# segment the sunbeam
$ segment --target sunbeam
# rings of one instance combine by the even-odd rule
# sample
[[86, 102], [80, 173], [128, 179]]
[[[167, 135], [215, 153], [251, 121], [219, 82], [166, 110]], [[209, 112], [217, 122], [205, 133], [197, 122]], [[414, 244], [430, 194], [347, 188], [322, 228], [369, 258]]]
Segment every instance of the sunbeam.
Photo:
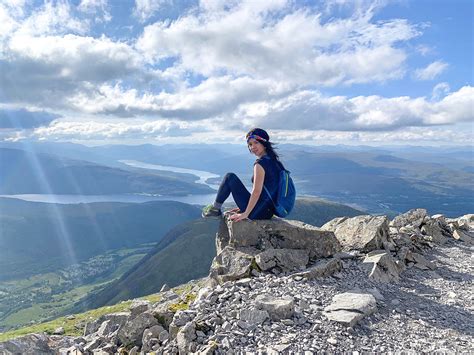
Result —
[[[60, 208], [55, 203], [47, 204], [51, 212], [52, 219], [52, 223], [57, 233], [59, 242], [61, 243], [61, 248], [65, 254], [62, 259], [65, 260], [70, 259], [72, 264], [77, 263], [78, 259], [72, 243], [72, 236], [68, 228], [66, 220]], [[26, 153], [25, 155], [30, 165], [34, 168], [34, 172], [37, 176], [41, 188], [45, 193], [52, 194], [54, 193], [49, 180], [39, 160], [33, 147], [27, 142], [21, 142], [24, 146]]]

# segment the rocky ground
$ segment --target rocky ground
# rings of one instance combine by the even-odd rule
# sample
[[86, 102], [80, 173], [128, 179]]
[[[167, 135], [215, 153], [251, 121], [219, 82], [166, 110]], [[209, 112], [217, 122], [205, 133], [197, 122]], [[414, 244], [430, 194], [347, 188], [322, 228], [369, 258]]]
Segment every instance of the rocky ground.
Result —
[[[435, 271], [410, 268], [403, 272], [400, 283], [383, 285], [370, 281], [366, 276], [365, 271], [360, 269], [356, 260], [343, 261], [343, 269], [332, 277], [313, 280], [296, 280], [292, 276], [280, 277], [270, 275], [254, 278], [247, 281], [234, 283], [230, 282], [214, 293], [217, 297], [214, 302], [207, 302], [205, 307], [195, 307], [201, 312], [205, 310], [221, 316], [225, 323], [209, 339], [223, 345], [219, 352], [228, 353], [231, 349], [236, 353], [271, 351], [295, 353], [330, 351], [386, 352], [390, 351], [439, 352], [474, 352], [474, 346], [474, 252], [474, 247], [453, 241], [443, 246], [437, 246], [424, 255], [437, 266]], [[324, 314], [324, 309], [336, 294], [354, 290], [372, 294], [376, 297], [377, 311], [350, 328], [328, 320]], [[292, 297], [295, 302], [295, 314], [291, 319], [274, 322], [267, 320], [261, 325], [253, 327], [237, 319], [240, 311], [254, 307], [252, 300], [263, 294], [270, 294], [277, 297]], [[230, 293], [231, 297], [222, 297]]]
[[[171, 290], [162, 293], [162, 300], [154, 305], [138, 300], [128, 312], [103, 317], [86, 325], [83, 337], [51, 336], [36, 334], [0, 344], [0, 353], [52, 353], [75, 354], [137, 353], [178, 354], [196, 353], [205, 354], [310, 354], [324, 352], [409, 352], [474, 353], [474, 246], [472, 242], [474, 215], [450, 221], [439, 216], [428, 217], [425, 210], [414, 210], [390, 222], [386, 218], [366, 216], [334, 220], [321, 230], [294, 224], [279, 230], [279, 223], [255, 224], [229, 224], [229, 232], [224, 224], [217, 236], [218, 252], [206, 287], [196, 286], [189, 294], [178, 296]], [[308, 237], [301, 238], [301, 233], [313, 233], [313, 238], [324, 238], [324, 244], [307, 245]], [[329, 258], [310, 258], [318, 253], [335, 255]], [[296, 242], [305, 242], [307, 253], [302, 253]], [[286, 233], [294, 227], [293, 233]]]

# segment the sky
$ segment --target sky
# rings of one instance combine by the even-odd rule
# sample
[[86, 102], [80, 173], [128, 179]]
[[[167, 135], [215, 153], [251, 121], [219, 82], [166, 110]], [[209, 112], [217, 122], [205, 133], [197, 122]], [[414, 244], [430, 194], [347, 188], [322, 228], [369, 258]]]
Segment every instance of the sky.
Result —
[[266, 129], [274, 142], [311, 144], [394, 145], [473, 145], [474, 127], [473, 49], [474, 37], [474, 0], [324, 0], [320, 1], [260, 0], [242, 1], [122, 0], [29, 1], [25, 0], [0, 0], [0, 142], [60, 141], [90, 144], [240, 143], [249, 129], [259, 127]]

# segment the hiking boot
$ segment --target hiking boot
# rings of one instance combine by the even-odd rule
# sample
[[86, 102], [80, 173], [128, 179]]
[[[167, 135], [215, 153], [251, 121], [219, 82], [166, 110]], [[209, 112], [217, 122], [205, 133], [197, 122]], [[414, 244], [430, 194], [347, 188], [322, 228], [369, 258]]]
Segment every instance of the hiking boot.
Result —
[[202, 217], [206, 218], [209, 217], [219, 217], [222, 215], [222, 211], [212, 205], [207, 205], [209, 206], [204, 207], [202, 211]]

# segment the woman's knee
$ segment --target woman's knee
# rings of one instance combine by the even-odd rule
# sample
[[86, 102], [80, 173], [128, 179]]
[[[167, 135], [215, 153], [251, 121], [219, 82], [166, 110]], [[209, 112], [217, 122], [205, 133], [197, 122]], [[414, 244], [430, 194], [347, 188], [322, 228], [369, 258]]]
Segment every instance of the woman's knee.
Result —
[[228, 181], [231, 180], [235, 180], [237, 177], [235, 173], [230, 173], [232, 172], [228, 173], [224, 176], [224, 180]]

